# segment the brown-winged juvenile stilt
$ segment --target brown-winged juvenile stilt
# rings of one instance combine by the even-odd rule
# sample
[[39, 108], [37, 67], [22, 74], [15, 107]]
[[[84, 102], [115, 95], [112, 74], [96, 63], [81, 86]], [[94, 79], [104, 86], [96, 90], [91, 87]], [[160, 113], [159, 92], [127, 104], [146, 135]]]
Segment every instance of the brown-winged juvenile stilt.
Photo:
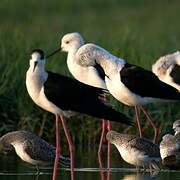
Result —
[[58, 163], [58, 158], [60, 154], [59, 137], [59, 123], [61, 122], [69, 145], [71, 162], [71, 179], [74, 179], [74, 166], [73, 145], [63, 117], [65, 116], [67, 117], [75, 115], [75, 112], [82, 113], [92, 116], [100, 118], [105, 118], [110, 120], [115, 121], [129, 125], [131, 124], [129, 118], [122, 113], [118, 112], [108, 105], [103, 102], [102, 97], [106, 93], [104, 89], [92, 87], [84, 84], [74, 79], [58, 74], [51, 72], [45, 70], [45, 57], [43, 51], [39, 49], [35, 49], [37, 50], [32, 51], [30, 62], [30, 66], [26, 74], [26, 84], [27, 90], [30, 96], [35, 103], [42, 108], [52, 113], [56, 116], [56, 155], [55, 162], [54, 166], [53, 179], [56, 179]]
[[180, 90], [180, 53], [178, 50], [177, 52], [160, 57], [152, 66], [152, 69], [153, 73], [157, 75], [160, 80], [172, 86], [178, 90], [179, 92]]
[[173, 123], [173, 129], [175, 133], [174, 135], [170, 134], [167, 134], [162, 137], [162, 141], [160, 143], [160, 152], [162, 160], [162, 164], [167, 167], [171, 169], [180, 169], [180, 120], [178, 120]]
[[125, 104], [129, 106], [134, 106], [136, 114], [138, 127], [140, 133], [140, 137], [142, 137], [142, 130], [140, 124], [140, 109], [145, 114], [147, 118], [150, 122], [153, 127], [154, 131], [154, 135], [153, 142], [155, 142], [157, 138], [158, 134], [158, 129], [155, 124], [149, 113], [145, 110], [143, 106], [147, 104], [152, 103], [170, 101], [174, 100], [175, 101], [180, 100], [180, 93], [176, 89], [169, 85], [159, 80], [157, 76], [153, 73], [141, 67], [128, 63], [124, 60], [113, 55], [104, 49], [92, 43], [87, 43], [89, 44], [82, 45], [78, 50], [75, 57], [78, 64], [85, 67], [96, 67], [100, 65], [103, 69], [105, 73], [105, 78], [106, 86], [109, 91], [116, 99]]
[[[76, 61], [76, 56], [78, 56], [79, 49], [85, 44], [83, 37], [78, 33], [74, 32], [76, 33], [69, 33], [63, 36], [62, 40], [61, 41], [61, 51], [67, 52], [68, 53], [67, 60], [67, 65], [69, 70], [75, 79], [85, 84], [96, 87], [106, 89], [105, 78], [105, 74], [103, 68], [98, 64], [95, 66], [82, 66], [77, 62]], [[105, 134], [105, 130], [110, 131], [111, 129], [111, 125], [110, 121], [107, 120], [107, 121], [103, 119], [102, 122], [102, 128], [100, 142], [98, 150], [98, 156], [100, 165], [102, 167], [100, 157], [103, 139]], [[110, 143], [108, 143], [108, 151], [107, 156], [108, 161], [107, 162], [107, 168], [109, 168], [110, 164]]]
[[[4, 135], [0, 138], [0, 152], [7, 153], [15, 149], [16, 152], [19, 157], [24, 161], [31, 164], [36, 166], [37, 167], [37, 171], [39, 174], [39, 166], [44, 166], [49, 165], [53, 163], [55, 158], [55, 148], [44, 140], [32, 133], [27, 131], [21, 130], [17, 131], [10, 132]], [[66, 167], [70, 166], [70, 159], [66, 157], [60, 156], [59, 157], [59, 162], [62, 166]]]
[[148, 139], [136, 137], [133, 135], [124, 134], [118, 133], [114, 131], [111, 131], [107, 133], [106, 137], [109, 142], [115, 145], [119, 152], [122, 158], [128, 163], [136, 166], [137, 170], [138, 169], [141, 167], [143, 167], [144, 171], [146, 168], [149, 168], [151, 173], [154, 170], [159, 171], [160, 169], [160, 159], [161, 161], [159, 146], [156, 144], [154, 144], [150, 141]]

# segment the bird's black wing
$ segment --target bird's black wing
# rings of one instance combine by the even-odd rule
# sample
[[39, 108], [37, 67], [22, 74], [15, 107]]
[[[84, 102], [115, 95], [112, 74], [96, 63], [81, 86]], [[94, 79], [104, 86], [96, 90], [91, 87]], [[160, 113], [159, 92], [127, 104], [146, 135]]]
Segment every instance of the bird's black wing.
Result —
[[165, 99], [176, 100], [180, 100], [180, 93], [174, 88], [159, 80], [157, 76], [155, 75], [150, 71], [144, 69], [138, 66], [132, 65], [127, 63], [121, 70], [120, 73], [120, 77], [123, 84], [132, 92], [141, 96], [142, 97], [149, 97]]
[[180, 67], [177, 63], [173, 68], [170, 74], [170, 75], [173, 79], [174, 82], [180, 85]]
[[97, 63], [96, 62], [94, 66], [98, 73], [101, 79], [105, 80], [105, 73], [102, 67]]
[[130, 121], [128, 117], [121, 113], [116, 111], [109, 106], [108, 106], [103, 102], [101, 97], [105, 95], [104, 94], [105, 90], [100, 88], [93, 87], [82, 83], [74, 79], [65, 76], [50, 72], [48, 72], [48, 78], [46, 82], [44, 84], [44, 92], [47, 98], [62, 110], [68, 110], [86, 114], [92, 116], [100, 118], [104, 118], [113, 121], [121, 122], [125, 124], [130, 124]]

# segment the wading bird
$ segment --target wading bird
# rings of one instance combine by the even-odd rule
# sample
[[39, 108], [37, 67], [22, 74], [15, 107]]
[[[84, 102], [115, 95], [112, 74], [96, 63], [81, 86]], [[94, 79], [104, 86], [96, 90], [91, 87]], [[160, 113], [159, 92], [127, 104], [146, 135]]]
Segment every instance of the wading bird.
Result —
[[152, 170], [159, 171], [160, 171], [160, 159], [161, 161], [159, 146], [155, 144], [154, 144], [150, 141], [148, 139], [136, 137], [134, 135], [122, 134], [118, 133], [114, 131], [109, 131], [111, 132], [107, 133], [106, 137], [109, 142], [115, 145], [119, 152], [121, 156], [124, 160], [130, 164], [135, 165], [138, 170], [141, 166], [145, 171], [148, 167], [149, 168], [151, 173], [154, 171]]
[[[113, 55], [101, 47], [91, 43], [89, 43], [84, 45], [80, 46], [75, 56], [77, 64], [84, 67], [92, 67], [96, 68], [101, 66], [101, 70], [105, 73], [105, 80], [106, 86], [110, 93], [118, 100], [126, 105], [135, 107], [136, 116], [140, 137], [142, 137], [142, 129], [140, 125], [140, 111], [142, 111], [150, 122], [153, 127], [154, 131], [154, 136], [153, 141], [154, 143], [157, 139], [159, 128], [157, 128], [154, 121], [147, 111], [145, 110], [143, 106], [150, 103], [162, 102], [175, 100], [180, 100], [180, 93], [178, 93], [176, 89], [165, 83], [159, 80], [157, 76], [153, 73], [141, 67], [131, 64], [127, 63], [124, 59], [119, 58]], [[72, 41], [76, 42], [75, 44], [79, 43], [76, 37], [72, 37]], [[71, 42], [67, 41], [66, 43], [68, 44]], [[58, 50], [53, 53], [59, 52]]]
[[106, 93], [104, 89], [97, 88], [90, 86], [84, 84], [74, 79], [58, 74], [45, 70], [45, 56], [43, 50], [37, 49], [32, 51], [30, 62], [30, 66], [26, 74], [26, 84], [27, 90], [30, 96], [35, 103], [42, 108], [52, 113], [56, 116], [56, 157], [54, 166], [53, 179], [56, 179], [58, 163], [58, 158], [60, 153], [59, 134], [59, 123], [61, 122], [68, 142], [70, 151], [71, 167], [71, 179], [74, 179], [73, 171], [74, 173], [74, 163], [73, 148], [73, 144], [64, 120], [64, 116], [67, 117], [75, 115], [76, 112], [85, 114], [99, 118], [105, 118], [114, 121], [129, 125], [132, 124], [128, 117], [123, 114], [118, 112], [108, 105], [103, 102], [102, 97]]
[[172, 86], [178, 90], [179, 92], [180, 90], [180, 53], [178, 50], [177, 52], [160, 57], [152, 66], [152, 70], [154, 74], [156, 74], [160, 80]]
[[[10, 132], [4, 135], [0, 138], [0, 152], [7, 153], [11, 151], [15, 150], [18, 156], [24, 161], [31, 164], [36, 166], [38, 174], [39, 172], [39, 166], [44, 166], [49, 165], [53, 163], [55, 159], [55, 148], [44, 140], [32, 133], [27, 131], [21, 130], [17, 131]], [[70, 166], [70, 159], [66, 157], [60, 156], [59, 157], [59, 162], [62, 166], [66, 167]]]
[[180, 120], [178, 120], [173, 123], [173, 129], [175, 133], [174, 135], [170, 134], [167, 134], [162, 137], [162, 140], [160, 144], [160, 152], [162, 160], [162, 164], [170, 168], [171, 169], [180, 169]]
[[[88, 85], [100, 88], [107, 89], [106, 86], [105, 79], [105, 75], [104, 71], [101, 66], [97, 64], [96, 66], [82, 66], [75, 60], [79, 58], [78, 55], [79, 50], [85, 43], [85, 42], [83, 38], [80, 34], [75, 32], [76, 33], [69, 33], [63, 36], [62, 40], [61, 41], [61, 51], [67, 52], [68, 53], [67, 58], [67, 65], [69, 70], [73, 76], [74, 78], [83, 83]], [[98, 150], [98, 155], [100, 166], [101, 167], [102, 166], [101, 159], [101, 155], [100, 157], [101, 152], [103, 139], [105, 134], [105, 130], [110, 131], [111, 129], [111, 125], [110, 121], [107, 120], [107, 121], [103, 119], [102, 122], [102, 128], [100, 142]], [[107, 157], [108, 161], [107, 164], [107, 168], [109, 168], [110, 164], [110, 144], [108, 141], [108, 150]], [[59, 49], [52, 53], [52, 55], [57, 52], [59, 52]], [[106, 99], [105, 96], [104, 99]]]

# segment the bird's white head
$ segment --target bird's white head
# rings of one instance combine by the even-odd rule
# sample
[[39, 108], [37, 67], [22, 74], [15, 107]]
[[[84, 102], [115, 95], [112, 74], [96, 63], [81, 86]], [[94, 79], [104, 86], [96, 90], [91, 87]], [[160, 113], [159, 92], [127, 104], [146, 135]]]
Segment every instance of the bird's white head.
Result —
[[173, 130], [175, 131], [175, 135], [179, 133], [180, 133], [180, 120], [176, 120], [173, 124]]
[[45, 61], [45, 57], [44, 52], [40, 49], [34, 49], [31, 54], [30, 65], [30, 66], [33, 70], [33, 72], [37, 69], [35, 68], [42, 67], [44, 68]]
[[61, 50], [65, 52], [69, 52], [71, 50], [77, 50], [85, 43], [83, 38], [79, 33], [75, 32], [73, 33], [69, 33], [63, 36], [63, 37], [61, 41]]

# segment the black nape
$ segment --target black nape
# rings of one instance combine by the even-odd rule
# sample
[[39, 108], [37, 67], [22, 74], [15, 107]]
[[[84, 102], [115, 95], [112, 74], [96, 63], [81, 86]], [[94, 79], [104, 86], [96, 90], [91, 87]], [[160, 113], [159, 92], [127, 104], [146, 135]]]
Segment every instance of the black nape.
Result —
[[31, 54], [35, 53], [39, 53], [40, 54], [40, 58], [41, 60], [44, 59], [44, 51], [40, 49], [33, 49], [31, 52]]

